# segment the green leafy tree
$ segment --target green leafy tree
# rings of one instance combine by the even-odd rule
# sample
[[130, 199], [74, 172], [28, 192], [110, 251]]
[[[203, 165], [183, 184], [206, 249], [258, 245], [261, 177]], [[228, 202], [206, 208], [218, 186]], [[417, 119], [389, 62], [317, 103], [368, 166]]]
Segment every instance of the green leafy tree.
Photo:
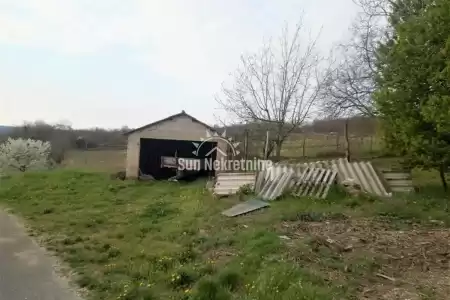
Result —
[[444, 189], [448, 190], [445, 178], [445, 173], [450, 164], [450, 12], [450, 0], [420, 1], [401, 1], [408, 4], [409, 10], [397, 2], [389, 18], [393, 31], [393, 37], [380, 46], [378, 53], [378, 60], [379, 72], [377, 80], [378, 88], [374, 96], [383, 123], [387, 146], [405, 157], [410, 166], [419, 166], [427, 168], [435, 168], [439, 170]]

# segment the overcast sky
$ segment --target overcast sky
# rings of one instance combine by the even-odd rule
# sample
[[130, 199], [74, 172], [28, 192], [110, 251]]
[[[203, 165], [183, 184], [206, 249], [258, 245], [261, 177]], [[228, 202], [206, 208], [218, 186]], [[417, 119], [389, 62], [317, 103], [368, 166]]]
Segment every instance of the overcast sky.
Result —
[[295, 24], [303, 14], [305, 18], [305, 26], [315, 34], [322, 28], [319, 44], [322, 51], [327, 54], [332, 45], [348, 35], [348, 29], [358, 10], [351, 0], [126, 0], [0, 0], [0, 125], [20, 124], [24, 121], [43, 120], [48, 122], [69, 121], [75, 128], [96, 126], [111, 128], [123, 126], [136, 127], [184, 110], [203, 121], [211, 124], [215, 123], [215, 115], [220, 114], [213, 96], [220, 92], [221, 83], [230, 79], [229, 75], [238, 65], [241, 54], [258, 50], [264, 38], [278, 36], [285, 22]]

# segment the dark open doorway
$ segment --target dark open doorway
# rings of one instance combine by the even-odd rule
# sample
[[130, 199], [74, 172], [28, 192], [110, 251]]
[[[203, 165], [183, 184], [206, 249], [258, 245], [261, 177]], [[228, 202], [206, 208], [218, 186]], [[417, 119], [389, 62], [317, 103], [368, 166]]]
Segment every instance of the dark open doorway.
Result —
[[[197, 156], [193, 153], [196, 149], [193, 143], [202, 143], [198, 141], [173, 140], [155, 139], [148, 139], [142, 138], [140, 141], [140, 148], [139, 167], [142, 173], [151, 175], [156, 179], [167, 179], [176, 175], [176, 169], [168, 168], [161, 168], [161, 156], [175, 156], [175, 152], [179, 158], [199, 158], [203, 160], [206, 158], [214, 160], [216, 159], [216, 151], [211, 151], [217, 146], [217, 142], [204, 142], [200, 148]], [[209, 176], [214, 176], [214, 170], [203, 170], [200, 175]]]

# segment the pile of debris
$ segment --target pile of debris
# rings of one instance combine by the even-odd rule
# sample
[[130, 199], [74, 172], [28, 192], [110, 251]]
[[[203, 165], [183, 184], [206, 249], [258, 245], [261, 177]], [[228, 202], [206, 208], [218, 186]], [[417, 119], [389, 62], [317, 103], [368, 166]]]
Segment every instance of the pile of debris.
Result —
[[[266, 171], [266, 178], [269, 180], [275, 180], [280, 174], [292, 172], [296, 178], [300, 178], [306, 184], [311, 184], [311, 180], [313, 185], [323, 184], [323, 174], [317, 171], [308, 177], [304, 175], [306, 169], [327, 169], [328, 171], [336, 173], [335, 178], [338, 184], [344, 185], [344, 183], [353, 182], [354, 184], [359, 186], [362, 191], [371, 194], [382, 197], [388, 197], [392, 196], [387, 191], [384, 184], [383, 185], [384, 180], [381, 173], [377, 172], [370, 162], [351, 162], [351, 163], [344, 159], [339, 159], [335, 160], [314, 162], [292, 165], [277, 165]], [[313, 192], [308, 194], [309, 190], [301, 195], [308, 196], [314, 196]], [[322, 194], [322, 199], [326, 197], [327, 193]]]
[[[336, 183], [345, 188], [350, 195], [354, 196], [363, 193], [371, 194], [380, 197], [389, 197], [392, 195], [387, 189], [395, 191], [411, 191], [413, 188], [395, 189], [391, 188], [396, 184], [400, 184], [392, 180], [393, 173], [379, 172], [374, 168], [370, 162], [349, 162], [344, 159], [336, 159], [338, 160], [323, 161], [291, 165], [278, 164], [258, 173], [223, 173], [218, 175], [214, 190], [215, 194], [223, 196], [236, 193], [243, 185], [249, 185], [252, 187], [257, 199], [252, 200], [251, 205], [240, 204], [244, 210], [252, 208], [258, 209], [269, 205], [265, 201], [272, 201], [287, 193], [298, 197], [303, 196], [313, 197], [322, 199], [326, 198], [332, 185]], [[401, 184], [412, 184], [410, 177], [397, 175], [403, 180]], [[226, 215], [234, 215], [235, 210], [223, 212]], [[384, 174], [388, 174], [385, 179]], [[256, 203], [255, 200], [260, 202]]]

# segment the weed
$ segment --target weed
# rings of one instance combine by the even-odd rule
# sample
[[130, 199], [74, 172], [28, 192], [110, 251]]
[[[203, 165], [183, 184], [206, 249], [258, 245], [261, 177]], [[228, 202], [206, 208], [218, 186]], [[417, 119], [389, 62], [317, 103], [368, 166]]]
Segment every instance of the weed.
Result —
[[175, 208], [172, 208], [169, 203], [161, 201], [156, 201], [158, 202], [151, 203], [146, 207], [141, 215], [141, 218], [147, 218], [155, 220], [169, 216], [177, 213], [179, 211]]
[[244, 184], [246, 185], [241, 186], [238, 191], [237, 194], [245, 195], [249, 195], [253, 193], [253, 190], [252, 185], [248, 184]]
[[85, 288], [93, 289], [99, 283], [91, 276], [86, 274], [82, 274], [84, 275], [80, 275], [77, 279], [76, 282], [80, 287]]
[[205, 263], [207, 264], [203, 264], [197, 269], [199, 269], [199, 273], [203, 275], [210, 275], [214, 274], [217, 270], [215, 265], [211, 263]]
[[153, 300], [158, 299], [154, 294], [151, 288], [151, 285], [140, 282], [141, 283], [129, 285], [131, 284], [125, 284], [123, 292], [116, 298], [119, 300]]
[[230, 295], [219, 283], [211, 278], [205, 278], [200, 280], [196, 287], [192, 296], [192, 300], [226, 300], [230, 299]]
[[225, 288], [231, 291], [233, 291], [237, 290], [240, 285], [242, 281], [242, 278], [240, 274], [235, 270], [228, 269], [220, 273], [218, 279], [220, 284]]
[[121, 252], [120, 253], [120, 249], [116, 248], [110, 248], [109, 250], [108, 248], [107, 254], [108, 252], [108, 257], [110, 258], [114, 258], [119, 256]]
[[163, 256], [157, 260], [155, 266], [156, 268], [160, 270], [165, 271], [169, 270], [174, 264], [174, 259], [170, 257], [164, 256]]
[[276, 264], [270, 264], [271, 273], [260, 273], [252, 282], [246, 284], [246, 288], [251, 299], [260, 299], [265, 300], [282, 298], [285, 299], [334, 299], [337, 293], [336, 291], [327, 287], [326, 281], [311, 274], [307, 271], [290, 266], [285, 263], [280, 263]]
[[193, 270], [186, 267], [185, 267], [176, 271], [171, 275], [170, 282], [171, 286], [176, 289], [179, 288], [183, 288], [185, 289], [196, 281], [197, 277], [197, 275]]
[[45, 208], [42, 213], [43, 214], [50, 214], [54, 212], [56, 210], [53, 208]]
[[184, 264], [192, 261], [196, 258], [197, 254], [193, 248], [189, 246], [180, 253], [178, 257], [178, 261], [182, 264]]

